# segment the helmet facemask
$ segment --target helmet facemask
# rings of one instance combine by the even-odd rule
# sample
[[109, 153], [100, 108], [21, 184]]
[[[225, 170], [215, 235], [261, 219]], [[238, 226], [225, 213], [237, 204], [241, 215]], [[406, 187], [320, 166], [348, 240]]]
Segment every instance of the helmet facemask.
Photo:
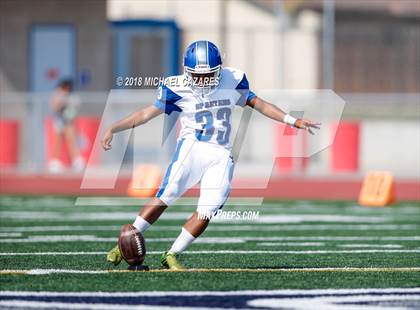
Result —
[[208, 65], [197, 65], [195, 69], [193, 69], [188, 67], [184, 67], [184, 74], [188, 82], [188, 84], [192, 89], [195, 92], [201, 95], [207, 95], [214, 91], [219, 84], [220, 78], [221, 67], [220, 65], [214, 68], [210, 69]]

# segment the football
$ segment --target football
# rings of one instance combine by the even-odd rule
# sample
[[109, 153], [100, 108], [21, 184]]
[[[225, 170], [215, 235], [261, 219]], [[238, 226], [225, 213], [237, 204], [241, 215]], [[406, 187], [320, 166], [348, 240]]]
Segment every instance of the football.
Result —
[[131, 224], [124, 224], [121, 230], [118, 242], [119, 249], [125, 261], [130, 265], [139, 265], [143, 263], [146, 254], [146, 250], [145, 241], [141, 233]]

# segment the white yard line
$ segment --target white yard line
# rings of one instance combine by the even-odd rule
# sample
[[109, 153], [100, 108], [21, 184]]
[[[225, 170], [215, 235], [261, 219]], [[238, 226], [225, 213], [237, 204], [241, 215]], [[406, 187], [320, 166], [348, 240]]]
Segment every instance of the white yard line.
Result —
[[[27, 238], [21, 239], [9, 238], [11, 239], [0, 239], [0, 243], [38, 243], [42, 242], [45, 243], [68, 242], [116, 242], [118, 237], [97, 237], [93, 235], [46, 235], [40, 236], [34, 235], [36, 236], [28, 236]], [[229, 244], [244, 243], [247, 241], [242, 238], [238, 238], [234, 237], [230, 238], [220, 238], [202, 237], [204, 238], [197, 239], [196, 243], [222, 243]], [[174, 241], [174, 238], [148, 238], [147, 241], [149, 243], [153, 243], [170, 242]]]
[[397, 244], [340, 244], [336, 246], [338, 247], [349, 248], [401, 248], [404, 246]]
[[343, 295], [354, 294], [388, 294], [411, 293], [420, 294], [420, 287], [418, 288], [376, 288], [354, 289], [294, 289], [272, 290], [246, 290], [224, 291], [152, 291], [130, 292], [65, 292], [43, 291], [0, 291], [0, 296], [20, 296], [24, 297], [29, 296], [39, 296], [58, 297], [62, 296], [67, 297], [76, 296], [88, 297], [86, 296], [97, 297], [135, 297], [150, 296], [154, 297], [175, 296], [234, 296], [251, 295], [264, 296], [276, 294], [279, 295], [301, 295], [305, 296], [310, 295], [324, 295], [339, 294]]
[[[78, 197], [75, 201], [75, 206], [115, 206], [120, 207], [121, 205], [128, 206], [141, 206], [145, 204], [150, 201], [150, 198], [144, 198], [118, 197]], [[229, 197], [225, 204], [231, 206], [260, 206], [263, 202], [264, 198], [262, 197]], [[181, 206], [193, 206], [197, 204], [199, 198], [184, 198], [182, 197], [176, 201], [176, 207]]]
[[[75, 231], [119, 231], [122, 227], [119, 225], [91, 225], [93, 226], [87, 225], [60, 225], [56, 226], [23, 226], [15, 227], [17, 226], [9, 227], [0, 227], [0, 231], [9, 232], [52, 232]], [[177, 226], [178, 230], [179, 230], [181, 226]]]
[[[270, 214], [261, 215], [257, 218], [252, 220], [244, 219], [223, 219], [219, 217], [214, 217], [213, 222], [218, 223], [236, 223], [240, 222], [271, 223], [284, 223], [323, 222], [356, 223], [380, 223], [394, 220], [393, 217], [385, 216], [365, 216], [343, 215], [317, 214], [286, 214], [282, 215]], [[75, 213], [40, 211], [0, 211], [0, 217], [4, 219], [17, 220], [28, 220], [32, 221], [41, 220], [79, 221], [120, 220], [133, 220], [136, 212], [89, 212]], [[191, 212], [166, 212], [158, 220], [162, 221], [185, 220], [191, 216]]]
[[[313, 246], [317, 247], [321, 246], [325, 246], [325, 243], [315, 242], [301, 242], [303, 243], [295, 242], [284, 242], [286, 243], [278, 242], [263, 242], [256, 244], [259, 246], [297, 246], [311, 247]], [[380, 244], [372, 243], [370, 244], [340, 244], [336, 245], [337, 247], [350, 248], [368, 248], [372, 249], [379, 248], [394, 248], [398, 249], [399, 248], [403, 248], [403, 246], [398, 244]]]
[[[254, 307], [261, 307], [271, 309], [277, 309], [279, 304], [284, 304], [291, 309], [312, 309], [335, 310], [348, 310], [353, 309], [376, 310], [384, 308], [384, 309], [403, 310], [407, 309], [404, 302], [411, 304], [415, 301], [420, 300], [420, 296], [404, 295], [394, 294], [396, 295], [376, 296], [378, 295], [358, 296], [318, 296], [310, 298], [303, 297], [301, 298], [284, 298], [280, 297], [268, 298], [259, 298], [248, 301], [247, 305]], [[400, 306], [390, 308], [386, 306], [387, 302], [398, 304]], [[378, 303], [386, 305], [384, 306], [377, 306]], [[369, 304], [373, 302], [373, 306]], [[364, 305], [360, 305], [361, 302]]]
[[[395, 249], [397, 250], [389, 249], [366, 249], [362, 250], [202, 250], [186, 251], [181, 254], [186, 255], [191, 255], [212, 254], [216, 255], [221, 254], [245, 254], [243, 255], [252, 254], [300, 254], [304, 255], [321, 254], [367, 253], [420, 253], [420, 249], [405, 250]], [[104, 255], [108, 252], [96, 251], [90, 252], [9, 252], [1, 252], [0, 256], [60, 256], [83, 255]], [[147, 255], [161, 255], [164, 251], [148, 251]]]
[[104, 238], [98, 237], [91, 235], [56, 235], [38, 236], [29, 236], [24, 239], [0, 239], [0, 243], [34, 243], [43, 242], [47, 243], [64, 242], [116, 242], [117, 238]]
[[[420, 296], [406, 295], [402, 292], [398, 294], [382, 296], [372, 295], [374, 296], [323, 296], [309, 297], [303, 296], [299, 298], [283, 298], [282, 296], [265, 298], [258, 298], [249, 300], [247, 305], [253, 307], [262, 307], [270, 309], [274, 309], [278, 308], [279, 304], [285, 304], [291, 309], [319, 309], [332, 310], [355, 309], [354, 305], [361, 302], [365, 303], [374, 302], [396, 302], [400, 304], [406, 301], [411, 302], [416, 300], [420, 300]], [[7, 308], [42, 309], [99, 309], [104, 310], [125, 309], [129, 310], [134, 309], [150, 309], [154, 310], [163, 309], [168, 309], [170, 306], [166, 304], [159, 305], [137, 304], [90, 303], [74, 302], [52, 302], [36, 301], [14, 300], [1, 300], [0, 305]], [[191, 310], [199, 309], [206, 310], [221, 310], [227, 308], [209, 307], [193, 307], [177, 306], [176, 309]], [[380, 309], [376, 306], [365, 306], [364, 304], [363, 309], [370, 310], [375, 310]], [[399, 310], [403, 310], [407, 307], [392, 307], [392, 309]], [[344, 306], [340, 303], [347, 303]]]
[[22, 235], [22, 233], [18, 232], [8, 232], [10, 233], [4, 232], [0, 232], [0, 237], [21, 237]]
[[[28, 207], [38, 207], [41, 205], [44, 207], [73, 207], [78, 205], [83, 206], [115, 206], [119, 207], [124, 206], [140, 206], [151, 200], [148, 198], [134, 198], [125, 196], [109, 197], [105, 196], [79, 197], [72, 199], [56, 197], [36, 197], [30, 200], [27, 198], [8, 196], [4, 196], [0, 198], [0, 204], [9, 207], [17, 207], [21, 208]], [[286, 210], [295, 209], [311, 210], [331, 208], [330, 204], [321, 204], [313, 205], [313, 201], [303, 200], [290, 202], [286, 201], [265, 201], [263, 205], [272, 208], [281, 208]], [[263, 201], [264, 197], [229, 197], [226, 205], [232, 205], [253, 204], [257, 205]], [[340, 206], [340, 209], [349, 210], [354, 210], [365, 213], [367, 212], [376, 213], [375, 209], [362, 207], [356, 204], [348, 204], [344, 206]], [[177, 202], [175, 208], [179, 206], [188, 206], [196, 204], [198, 197], [181, 197]], [[398, 212], [407, 211], [415, 211], [418, 207], [412, 203], [403, 203], [397, 207]], [[381, 209], [381, 213], [388, 212], [395, 212], [396, 207]]]
[[[246, 300], [246, 308], [262, 307], [276, 310], [280, 304], [292, 309], [321, 309], [336, 310], [362, 308], [367, 310], [379, 309], [377, 304], [395, 303], [400, 306], [391, 309], [405, 309], [406, 302], [411, 305], [420, 299], [420, 294], [417, 290], [401, 288], [403, 289], [345, 289], [335, 290], [331, 289], [323, 290], [282, 290], [222, 292], [218, 291], [206, 292], [195, 291], [183, 292], [165, 292], [89, 293], [85, 292], [75, 293], [42, 292], [31, 294], [33, 292], [13, 292], [9, 295], [2, 295], [8, 299], [0, 300], [0, 306], [16, 308], [36, 308], [71, 309], [102, 309], [106, 310], [123, 309], [168, 309], [171, 304], [166, 302], [158, 303], [158, 305], [149, 305], [147, 301], [142, 301], [142, 297], [158, 300], [163, 297], [179, 298], [178, 309], [193, 310], [193, 309], [218, 310], [227, 308], [208, 307], [201, 305], [194, 307], [184, 307], [183, 303], [191, 297], [212, 296], [214, 301], [221, 305], [227, 299], [233, 301], [237, 295]], [[67, 299], [69, 301], [49, 301], [48, 298]], [[127, 302], [115, 301], [111, 299], [123, 297]], [[39, 297], [48, 301], [30, 300]], [[96, 302], [91, 300], [84, 302], [86, 298], [95, 298]], [[362, 307], [360, 303], [366, 303]]]
[[379, 250], [373, 249], [367, 250], [306, 250], [302, 251], [292, 250], [216, 250], [214, 251], [208, 250], [188, 251], [182, 253], [184, 254], [329, 254], [352, 253], [420, 253], [420, 249], [406, 250], [399, 250], [377, 249]]
[[[142, 199], [126, 197], [81, 197], [74, 199], [60, 198], [56, 197], [34, 198], [31, 200], [13, 197], [4, 196], [0, 198], [1, 209], [2, 209], [35, 210], [41, 206], [44, 210], [61, 208], [66, 209], [84, 207], [93, 207], [114, 206], [121, 209], [126, 206], [141, 206], [149, 199]], [[275, 202], [269, 201], [263, 202], [263, 197], [230, 197], [224, 209], [227, 210], [237, 210], [245, 208], [251, 210], [267, 212], [273, 211], [276, 213], [288, 213], [291, 211], [295, 213], [307, 212], [316, 214], [320, 212], [328, 214], [332, 209], [337, 210], [328, 205], [313, 205], [312, 201], [284, 202]], [[393, 208], [384, 208], [380, 210], [381, 215], [387, 215], [391, 216], [398, 215], [419, 215], [419, 207], [413, 204], [403, 204]], [[340, 207], [340, 213], [356, 213], [356, 215], [375, 216], [379, 213], [375, 209], [362, 207], [356, 204], [347, 204]], [[196, 204], [197, 198], [181, 198], [174, 207], [183, 210], [193, 210]]]
[[[420, 272], [420, 267], [371, 267], [367, 268], [361, 267], [362, 268], [352, 267], [321, 267], [319, 268], [262, 268], [264, 269], [256, 268], [198, 268], [188, 269], [181, 271], [175, 271], [164, 269], [153, 269], [148, 272], [155, 272], [159, 273], [166, 272], [254, 272], [258, 273], [275, 272], [282, 272], [286, 273], [295, 272]], [[58, 274], [98, 274], [121, 273], [129, 273], [133, 271], [123, 269], [107, 270], [87, 270], [65, 269], [4, 269], [0, 271], [0, 275], [16, 274], [35, 275]]]
[[[104, 255], [108, 253], [106, 252], [92, 251], [93, 252], [80, 251], [78, 252], [12, 252], [10, 253], [6, 252], [2, 252], [1, 251], [0, 256], [67, 256], [86, 255]], [[152, 254], [148, 252], [147, 254]]]
[[375, 241], [384, 240], [400, 240], [411, 241], [420, 240], [420, 236], [414, 235], [416, 236], [339, 236], [341, 237], [335, 236], [299, 236], [291, 237], [293, 236], [275, 237], [253, 237], [249, 236], [243, 237], [237, 237], [249, 241], [272, 241], [295, 240], [309, 240], [332, 241], [337, 241], [360, 240], [377, 240]]
[[[380, 223], [390, 221], [393, 219], [391, 217], [383, 216], [365, 216], [343, 215], [317, 214], [293, 214], [275, 215], [271, 214], [269, 215], [261, 215], [254, 221], [257, 223], [292, 223], [315, 222], [328, 222], [351, 223]], [[235, 220], [224, 220], [215, 218], [215, 222], [219, 221], [222, 222], [230, 222], [234, 223], [239, 221]]]
[[325, 246], [325, 243], [317, 242], [283, 242], [285, 243], [279, 242], [262, 242], [257, 244], [259, 246], [302, 246], [306, 247], [317, 246]]
[[[251, 242], [290, 241], [302, 241], [306, 242], [311, 241], [358, 241], [362, 240], [367, 241], [415, 241], [420, 240], [420, 236], [343, 236], [339, 237], [335, 236], [297, 236], [293, 237], [289, 236], [261, 237], [243, 236], [245, 237], [202, 237], [197, 239], [194, 243], [225, 243], [230, 244]], [[6, 238], [0, 239], [0, 243], [32, 243], [43, 242], [47, 243], [64, 242], [116, 242], [116, 237], [98, 237], [94, 235], [32, 235], [25, 238]], [[174, 241], [174, 238], [146, 238], [147, 243], [170, 242]]]
[[[167, 309], [167, 306], [133, 305], [120, 304], [90, 303], [77, 303], [73, 302], [69, 303], [61, 302], [52, 302], [34, 301], [12, 300], [0, 300], [0, 306], [9, 308], [26, 309], [30, 308], [39, 309], [85, 309], [113, 310], [136, 309], [134, 310], [151, 309]], [[183, 307], [180, 309], [187, 310], [193, 310], [198, 308], [191, 308]], [[209, 309], [215, 309], [219, 310], [220, 308], [206, 308]], [[202, 309], [207, 309], [205, 308], [199, 308]]]
[[[332, 230], [343, 231], [368, 230], [389, 230], [393, 231], [398, 230], [420, 230], [420, 225], [412, 224], [404, 224], [400, 225], [388, 224], [343, 224], [339, 225], [333, 224], [322, 224], [286, 225], [245, 225], [241, 224], [235, 225], [228, 225], [212, 224], [206, 229], [209, 231], [264, 231], [316, 231]], [[0, 227], [0, 232], [11, 233], [16, 232], [50, 232], [73, 231], [119, 231], [122, 227], [119, 225], [57, 225], [55, 226], [16, 226]], [[181, 225], [155, 225], [150, 228], [151, 231], [178, 231], [181, 229]], [[0, 233], [0, 237], [4, 236]]]
[[[14, 220], [26, 220], [35, 221], [39, 220], [44, 221], [48, 220], [71, 221], [114, 220], [131, 220], [135, 217], [135, 212], [108, 212], [110, 211], [104, 212], [63, 212], [41, 211], [0, 211], [0, 218]], [[191, 212], [172, 212], [171, 216], [173, 220], [178, 220], [185, 219], [191, 216]], [[162, 216], [162, 219], [167, 219], [168, 216], [167, 213]]]

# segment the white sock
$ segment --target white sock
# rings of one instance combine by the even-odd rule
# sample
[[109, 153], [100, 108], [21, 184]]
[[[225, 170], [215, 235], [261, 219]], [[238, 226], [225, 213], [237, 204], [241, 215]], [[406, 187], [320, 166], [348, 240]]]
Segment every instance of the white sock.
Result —
[[184, 227], [181, 232], [173, 244], [169, 251], [170, 252], [178, 254], [184, 251], [196, 238], [189, 233]]
[[150, 223], [145, 220], [145, 219], [140, 216], [137, 216], [135, 222], [134, 220], [133, 226], [141, 232], [139, 233], [142, 233], [146, 231], [151, 225]]

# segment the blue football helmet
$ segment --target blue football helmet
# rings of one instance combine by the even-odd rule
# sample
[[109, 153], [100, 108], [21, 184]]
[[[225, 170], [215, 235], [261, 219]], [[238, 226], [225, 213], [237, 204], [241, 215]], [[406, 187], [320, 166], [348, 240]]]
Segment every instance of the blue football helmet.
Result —
[[184, 73], [188, 80], [192, 82], [191, 86], [203, 89], [214, 89], [219, 83], [222, 61], [220, 52], [216, 45], [209, 41], [202, 40], [194, 42], [187, 47], [184, 57]]

